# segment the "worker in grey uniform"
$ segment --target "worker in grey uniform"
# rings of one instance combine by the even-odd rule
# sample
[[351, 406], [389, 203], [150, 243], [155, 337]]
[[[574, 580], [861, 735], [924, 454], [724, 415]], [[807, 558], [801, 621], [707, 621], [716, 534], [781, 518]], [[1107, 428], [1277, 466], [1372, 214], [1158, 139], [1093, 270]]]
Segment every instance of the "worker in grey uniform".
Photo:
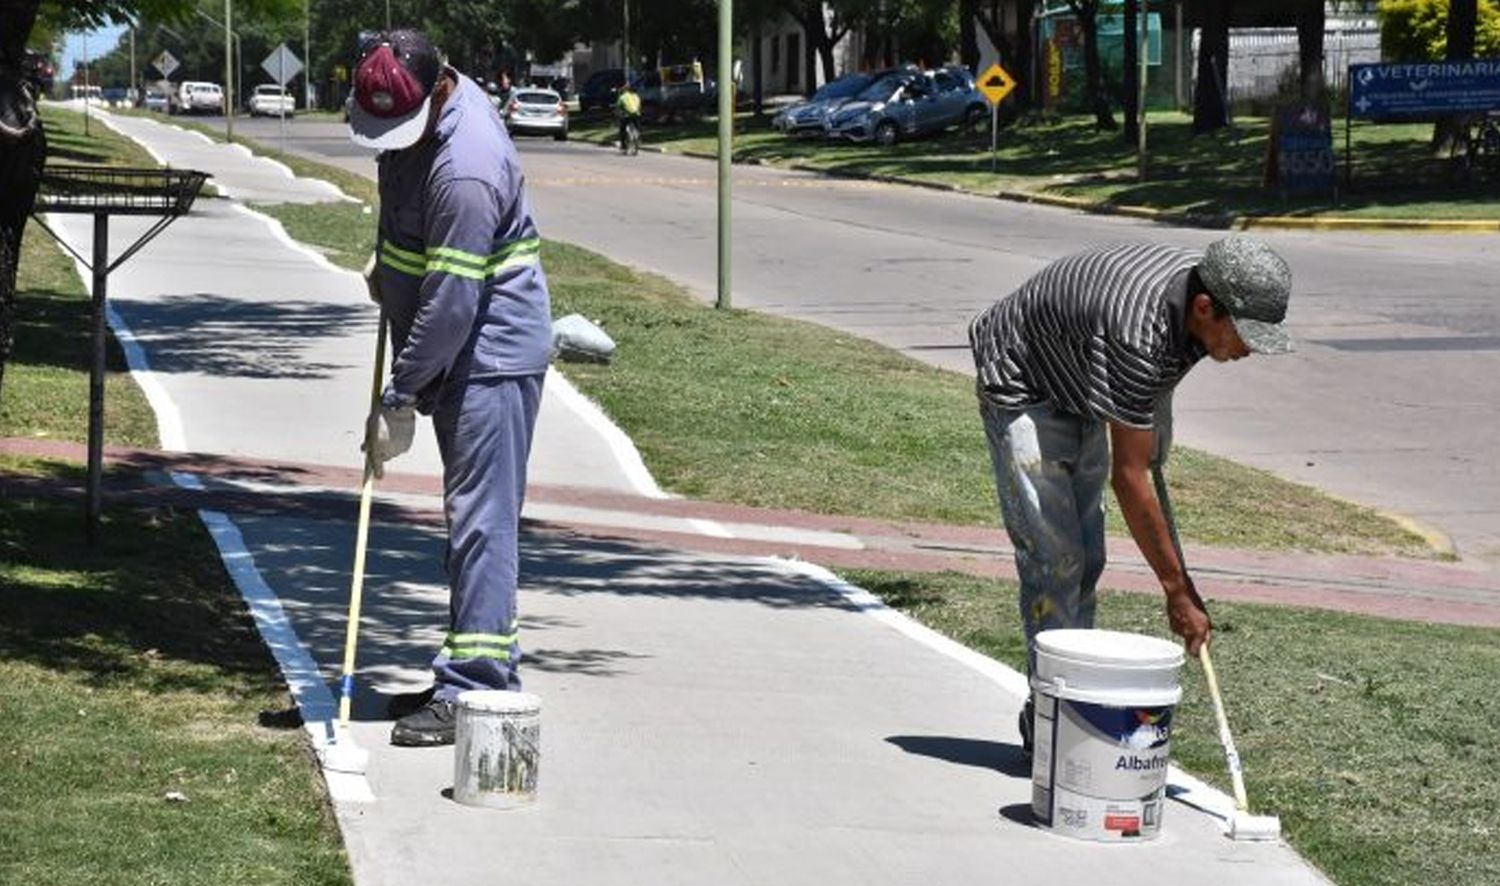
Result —
[[379, 151], [380, 233], [370, 281], [389, 323], [395, 354], [389, 380], [367, 430], [377, 468], [411, 447], [416, 411], [432, 416], [444, 469], [444, 509], [449, 534], [446, 561], [451, 595], [449, 633], [432, 663], [433, 688], [392, 701], [393, 745], [427, 745], [452, 743], [456, 695], [470, 689], [519, 689], [519, 647], [516, 597], [519, 563], [518, 534], [529, 452], [552, 346], [548, 287], [539, 259], [540, 244], [514, 146], [482, 87], [441, 62], [435, 47], [418, 31], [400, 30], [373, 34], [362, 44], [348, 108], [353, 141]]
[[[1222, 363], [1292, 349], [1283, 326], [1292, 281], [1287, 263], [1262, 241], [1236, 235], [1211, 244], [1204, 253], [1159, 245], [1118, 245], [1091, 249], [1056, 261], [975, 318], [968, 329], [977, 372], [977, 391], [992, 459], [1002, 517], [1013, 546], [1020, 585], [1020, 612], [1028, 647], [1028, 673], [1035, 668], [1035, 634], [1051, 628], [1093, 628], [1096, 585], [1105, 565], [1103, 490], [1108, 478], [1127, 526], [1163, 588], [1170, 627], [1195, 656], [1211, 634], [1211, 621], [1179, 555], [1151, 476], [1165, 460], [1171, 443], [1171, 396], [1180, 380], [1204, 355]], [[1033, 733], [1032, 703], [1028, 701], [1019, 721], [1024, 750], [1030, 753]]]

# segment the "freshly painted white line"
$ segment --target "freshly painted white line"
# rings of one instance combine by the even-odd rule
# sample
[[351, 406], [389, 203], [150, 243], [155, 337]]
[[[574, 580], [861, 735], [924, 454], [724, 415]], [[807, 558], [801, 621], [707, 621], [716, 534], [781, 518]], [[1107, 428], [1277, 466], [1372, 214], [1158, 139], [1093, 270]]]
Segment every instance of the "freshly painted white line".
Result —
[[149, 154], [158, 166], [166, 166], [168, 165], [158, 153], [150, 146], [133, 138], [121, 130], [116, 123], [111, 115], [107, 114], [100, 114], [99, 117], [106, 126], [123, 137], [128, 138], [135, 142], [144, 150]]
[[286, 246], [308, 257], [325, 270], [361, 277], [359, 272], [339, 266], [333, 263], [323, 254], [306, 244], [291, 237], [279, 220], [272, 217], [240, 202], [235, 201], [230, 204], [235, 211], [252, 216], [265, 224], [276, 238]]
[[145, 351], [132, 331], [112, 305], [106, 299], [106, 320], [123, 351], [131, 374], [144, 393], [157, 418], [159, 436], [163, 450], [176, 452], [187, 451], [185, 431], [179, 410], [166, 391], [155, 372], [150, 367]]
[[[315, 749], [321, 751], [336, 735], [337, 705], [316, 664], [299, 639], [274, 591], [267, 585], [256, 567], [239, 529], [225, 513], [200, 509], [199, 517], [212, 535], [226, 568], [254, 618], [262, 638], [275, 657], [297, 706]], [[346, 773], [333, 773], [325, 770], [325, 779], [335, 802], [373, 803], [375, 798], [365, 777]]]
[[[186, 442], [180, 413], [153, 371], [137, 338], [107, 299], [105, 309], [106, 322], [120, 344], [132, 376], [141, 388], [156, 416], [162, 449], [166, 451], [186, 451]], [[85, 263], [74, 257], [73, 262], [76, 270], [86, 287], [92, 283], [92, 272]], [[49, 213], [47, 219], [48, 226], [58, 231], [61, 221], [57, 215]]]
[[565, 376], [553, 367], [549, 367], [546, 382], [547, 388], [557, 393], [559, 402], [579, 417], [603, 439], [628, 480], [639, 494], [653, 498], [665, 498], [670, 497], [659, 488], [630, 438], [611, 420], [595, 402], [577, 390]]
[[[873, 594], [848, 582], [826, 569], [804, 561], [779, 558], [767, 558], [773, 567], [785, 574], [809, 578], [837, 593], [864, 613], [937, 652], [964, 664], [997, 684], [1010, 695], [1022, 700], [1029, 696], [1030, 688], [1025, 676], [1004, 664], [970, 649], [891, 608]], [[1234, 808], [1233, 801], [1226, 795], [1173, 765], [1168, 770], [1169, 797], [1220, 819], [1226, 833]]]

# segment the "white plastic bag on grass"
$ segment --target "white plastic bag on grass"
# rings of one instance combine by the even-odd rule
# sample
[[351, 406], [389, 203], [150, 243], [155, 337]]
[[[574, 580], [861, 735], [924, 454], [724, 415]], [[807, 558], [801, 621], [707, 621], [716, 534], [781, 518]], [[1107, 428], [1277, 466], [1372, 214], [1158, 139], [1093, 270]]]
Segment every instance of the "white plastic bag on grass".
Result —
[[581, 315], [574, 313], [553, 321], [553, 357], [568, 362], [609, 363], [617, 346], [612, 338], [599, 327]]

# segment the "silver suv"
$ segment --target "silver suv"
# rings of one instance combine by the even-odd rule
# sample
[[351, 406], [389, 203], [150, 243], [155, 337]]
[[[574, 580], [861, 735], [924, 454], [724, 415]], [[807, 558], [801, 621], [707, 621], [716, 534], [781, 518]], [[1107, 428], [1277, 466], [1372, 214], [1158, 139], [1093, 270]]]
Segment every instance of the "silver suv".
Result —
[[909, 68], [884, 71], [855, 99], [831, 114], [824, 125], [827, 137], [889, 145], [899, 140], [941, 131], [954, 126], [976, 129], [988, 115], [988, 107], [968, 70], [958, 65], [927, 72]]

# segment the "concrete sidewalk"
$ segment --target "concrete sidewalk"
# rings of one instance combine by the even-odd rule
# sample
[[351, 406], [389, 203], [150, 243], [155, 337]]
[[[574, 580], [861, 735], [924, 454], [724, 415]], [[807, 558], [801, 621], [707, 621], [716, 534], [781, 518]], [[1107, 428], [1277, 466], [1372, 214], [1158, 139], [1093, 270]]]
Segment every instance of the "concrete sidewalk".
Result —
[[[1013, 728], [1025, 685], [1018, 675], [905, 619], [813, 566], [779, 559], [695, 553], [651, 541], [592, 537], [531, 524], [525, 529], [521, 607], [526, 686], [544, 698], [541, 797], [533, 808], [509, 812], [463, 807], [451, 801], [452, 749], [399, 749], [386, 746], [385, 696], [427, 684], [427, 664], [447, 624], [447, 594], [440, 570], [444, 534], [431, 506], [433, 454], [417, 452], [398, 465], [414, 473], [384, 486], [408, 511], [383, 511], [372, 533], [354, 734], [373, 754], [367, 777], [327, 776], [359, 885], [423, 882], [561, 884], [988, 884], [1013, 878], [1059, 884], [1131, 883], [1312, 884], [1326, 882], [1286, 846], [1235, 844], [1222, 836], [1219, 818], [1171, 803], [1159, 841], [1130, 847], [1077, 844], [1031, 826], [1030, 783]], [[167, 446], [219, 455], [165, 464], [182, 494], [221, 495], [200, 513], [284, 672], [314, 743], [327, 735], [343, 639], [354, 529], [347, 491], [369, 382], [370, 310], [353, 275], [323, 266], [225, 201], [208, 201], [112, 279], [123, 341], [158, 413]], [[253, 505], [288, 479], [261, 468], [221, 471], [227, 456], [297, 462], [302, 484], [345, 490], [340, 512]], [[549, 452], [538, 442], [537, 491], [573, 488], [586, 454]], [[692, 514], [653, 513], [636, 509], [637, 530], [653, 518], [682, 521], [722, 540], [745, 528]], [[1179, 798], [1222, 810], [1226, 799], [1174, 773]], [[767, 524], [766, 528], [837, 550], [838, 531]], [[638, 484], [621, 469], [619, 487], [586, 490], [604, 497]], [[224, 181], [234, 193], [233, 163], [225, 160]], [[534, 507], [568, 505], [540, 494]], [[159, 123], [120, 119], [122, 129]]]
[[[359, 442], [370, 400], [377, 309], [368, 301], [360, 275], [334, 266], [313, 250], [291, 240], [277, 222], [236, 200], [200, 198], [189, 217], [181, 219], [110, 277], [110, 324], [127, 348], [138, 346], [137, 376], [156, 410], [165, 449], [360, 465]], [[529, 471], [538, 482], [591, 487], [638, 494], [661, 495], [630, 444], [595, 406], [554, 371], [547, 382]], [[296, 177], [281, 164], [255, 156], [242, 147], [213, 142], [198, 133], [144, 118], [98, 113], [99, 120], [143, 145], [163, 164], [209, 171], [220, 191], [263, 203], [342, 200], [341, 191], [325, 182]], [[406, 470], [439, 475], [440, 462], [428, 418], [420, 417], [416, 446], [402, 461]], [[48, 224], [86, 255], [93, 225], [86, 215], [53, 215]], [[154, 220], [122, 216], [111, 224], [111, 254], [118, 255]], [[285, 421], [288, 404], [304, 404], [318, 413], [317, 421]]]

